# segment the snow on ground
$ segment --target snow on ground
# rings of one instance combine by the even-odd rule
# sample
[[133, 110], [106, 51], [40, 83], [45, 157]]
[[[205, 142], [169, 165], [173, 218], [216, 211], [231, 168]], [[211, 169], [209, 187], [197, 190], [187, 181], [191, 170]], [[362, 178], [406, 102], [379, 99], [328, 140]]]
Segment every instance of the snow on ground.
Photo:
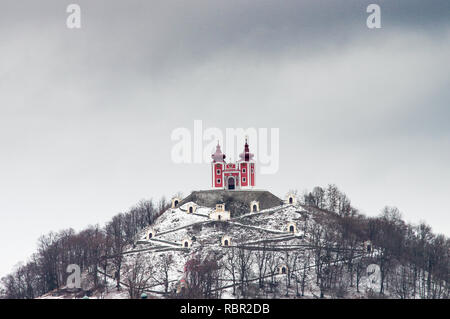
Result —
[[[151, 291], [163, 292], [165, 288], [162, 284], [161, 271], [168, 259], [170, 264], [168, 272], [169, 283], [169, 291], [175, 290], [176, 284], [185, 276], [184, 271], [186, 263], [195, 256], [202, 256], [202, 258], [213, 255], [220, 260], [231, 248], [221, 246], [221, 238], [226, 235], [230, 237], [233, 246], [245, 245], [262, 246], [266, 241], [275, 246], [307, 244], [306, 240], [302, 238], [301, 234], [307, 223], [313, 223], [312, 219], [308, 218], [309, 213], [305, 211], [300, 205], [284, 205], [254, 213], [250, 213], [234, 218], [230, 221], [215, 221], [208, 219], [209, 214], [215, 209], [196, 205], [196, 213], [187, 213], [190, 202], [178, 208], [169, 209], [160, 216], [151, 227], [155, 232], [154, 237], [150, 240], [145, 239], [148, 229], [144, 229], [139, 235], [134, 246], [127, 247], [123, 269], [132, 266], [137, 257], [144, 259], [146, 266], [152, 273], [152, 283], [148, 288], [148, 294], [152, 295]], [[115, 282], [112, 278], [112, 270], [109, 270], [107, 292], [92, 296], [92, 298], [128, 298], [126, 288], [119, 292], [114, 288]], [[313, 270], [308, 275], [307, 285], [305, 291], [306, 296], [312, 298], [321, 294], [315, 282]], [[258, 271], [257, 264], [253, 263], [251, 270], [253, 282], [257, 286]], [[237, 298], [232, 294], [233, 288], [227, 288], [222, 291], [222, 298]], [[294, 223], [299, 231], [294, 234], [287, 232], [289, 223]], [[287, 276], [277, 274], [274, 280], [282, 286]], [[186, 239], [192, 240], [192, 245], [187, 248], [182, 247], [182, 242]], [[296, 295], [296, 288], [293, 284], [288, 290], [291, 297]], [[231, 284], [231, 279], [223, 277], [223, 286]], [[279, 258], [280, 263], [285, 262], [282, 253]], [[266, 292], [261, 297], [269, 297], [270, 293]], [[364, 291], [364, 280], [361, 285], [361, 291]], [[152, 296], [159, 298], [157, 293]], [[277, 297], [282, 297], [285, 292]]]
[[188, 213], [179, 208], [174, 209], [170, 209], [161, 215], [152, 227], [156, 231], [156, 235], [166, 231], [170, 231], [178, 228], [187, 226], [195, 223], [202, 222], [209, 219], [208, 218], [200, 215], [204, 215], [208, 216], [211, 209], [202, 207], [197, 209], [196, 213]]
[[[230, 248], [221, 246], [221, 238], [226, 235], [230, 237], [233, 245], [246, 244], [258, 245], [264, 240], [286, 238], [286, 243], [293, 244], [302, 242], [300, 238], [292, 236], [287, 230], [288, 223], [294, 222], [299, 229], [303, 220], [298, 207], [287, 205], [281, 206], [255, 213], [250, 213], [239, 217], [231, 221], [212, 221], [207, 217], [214, 209], [198, 206], [194, 214], [187, 212], [188, 203], [179, 208], [169, 209], [151, 226], [156, 232], [154, 239], [145, 244], [139, 243], [134, 249], [138, 250], [156, 245], [163, 247], [175, 247], [171, 244], [180, 244], [180, 249], [161, 252], [148, 251], [142, 253], [153, 267], [161, 269], [164, 256], [169, 256], [173, 262], [170, 268], [169, 277], [171, 282], [175, 283], [184, 276], [184, 267], [187, 261], [197, 255], [205, 256], [212, 254], [219, 257], [224, 255]], [[192, 246], [186, 249], [181, 249], [181, 244], [184, 239], [192, 239]], [[223, 293], [223, 298], [233, 298], [229, 289]], [[153, 290], [163, 290], [163, 286], [152, 286]], [[141, 233], [141, 238], [146, 236], [146, 230]], [[256, 265], [254, 265], [253, 273], [257, 271]]]

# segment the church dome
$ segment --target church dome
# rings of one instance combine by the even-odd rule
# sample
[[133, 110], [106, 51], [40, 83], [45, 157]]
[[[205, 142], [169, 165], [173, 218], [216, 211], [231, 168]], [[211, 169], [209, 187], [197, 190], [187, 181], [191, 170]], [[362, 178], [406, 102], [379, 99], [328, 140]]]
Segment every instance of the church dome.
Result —
[[213, 154], [211, 156], [214, 162], [224, 162], [226, 155], [222, 153], [219, 143], [218, 143], [216, 147], [216, 152]]

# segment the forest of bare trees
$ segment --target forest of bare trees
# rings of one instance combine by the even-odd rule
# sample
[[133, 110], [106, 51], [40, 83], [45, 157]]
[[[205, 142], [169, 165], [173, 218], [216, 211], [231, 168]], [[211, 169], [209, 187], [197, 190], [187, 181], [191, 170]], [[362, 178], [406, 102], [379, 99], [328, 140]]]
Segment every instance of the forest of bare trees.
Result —
[[[390, 297], [403, 299], [418, 298], [425, 299], [450, 298], [450, 240], [444, 236], [433, 234], [430, 227], [423, 223], [412, 225], [404, 222], [399, 210], [394, 207], [385, 207], [378, 217], [367, 217], [352, 206], [350, 200], [334, 185], [330, 185], [326, 188], [316, 187], [313, 191], [303, 194], [301, 200], [311, 213], [314, 224], [305, 219], [303, 231], [309, 248], [292, 249], [287, 246], [265, 244], [254, 251], [233, 247], [228, 250], [218, 266], [231, 285], [235, 296], [239, 298], [267, 298], [280, 296], [291, 297], [304, 297], [309, 278], [314, 278], [316, 286], [320, 288], [319, 298], [326, 296], [336, 298], [347, 298], [351, 289], [361, 293], [361, 278], [367, 275], [368, 265], [379, 265], [379, 280], [377, 288], [369, 291], [367, 297], [376, 298]], [[368, 241], [373, 245], [371, 252], [364, 251], [362, 244]], [[280, 264], [286, 266], [286, 276], [278, 276]], [[210, 298], [210, 293], [207, 289], [205, 294], [197, 294], [197, 297]], [[200, 268], [201, 261], [196, 260], [197, 269], [210, 269], [210, 267]]]
[[[367, 276], [368, 265], [378, 264], [380, 280], [376, 290], [370, 292], [368, 297], [419, 298], [450, 298], [450, 240], [442, 235], [434, 234], [429, 226], [424, 223], [413, 225], [405, 222], [396, 207], [385, 207], [377, 217], [367, 217], [352, 206], [350, 200], [333, 184], [325, 188], [317, 187], [303, 194], [300, 199], [307, 211], [301, 226], [304, 234], [307, 248], [297, 248], [282, 244], [277, 246], [266, 243], [257, 250], [248, 250], [241, 247], [230, 247], [219, 257], [214, 255], [204, 259], [195, 256], [186, 263], [184, 272], [189, 285], [182, 293], [181, 298], [220, 298], [224, 288], [231, 288], [233, 295], [239, 298], [303, 297], [314, 278], [313, 283], [319, 290], [318, 297], [348, 298], [350, 289], [360, 293], [362, 277]], [[146, 264], [138, 257], [132, 265], [123, 265], [125, 245], [133, 245], [139, 231], [151, 224], [169, 207], [163, 198], [156, 205], [151, 201], [142, 201], [127, 212], [116, 215], [104, 227], [92, 226], [77, 233], [71, 229], [49, 234], [39, 239], [37, 251], [26, 264], [20, 266], [11, 274], [2, 279], [2, 298], [34, 298], [64, 285], [67, 277], [66, 269], [68, 264], [77, 264], [90, 278], [94, 289], [101, 289], [105, 280], [101, 274], [114, 274], [117, 289], [127, 289], [131, 298], [137, 298], [150, 281], [164, 287], [163, 295], [169, 297], [181, 297], [170, 291], [168, 274], [173, 262], [170, 253], [161, 256], [159, 269], [145, 269]], [[361, 244], [369, 240], [374, 249], [369, 252], [363, 250]], [[279, 277], [280, 265], [284, 266], [285, 276]]]
[[[315, 249], [317, 280], [322, 282], [325, 289], [337, 291], [342, 287], [341, 280], [348, 281], [350, 286], [358, 285], [363, 271], [369, 263], [378, 264], [380, 271], [380, 289], [376, 293], [382, 296], [388, 289], [393, 297], [400, 298], [449, 298], [450, 262], [450, 239], [442, 235], [435, 235], [429, 226], [422, 222], [418, 225], [413, 225], [403, 221], [400, 211], [394, 207], [385, 207], [378, 217], [366, 217], [353, 208], [349, 199], [334, 185], [330, 185], [325, 189], [316, 186], [312, 192], [304, 194], [304, 203], [317, 211], [316, 218], [323, 218], [321, 230], [312, 230], [312, 238], [323, 238], [322, 245]], [[355, 259], [356, 249], [361, 241], [370, 240], [377, 249], [377, 254], [370, 255]], [[339, 249], [334, 251], [333, 258], [346, 260], [338, 267], [329, 265], [330, 248], [327, 243]], [[314, 233], [323, 230], [323, 234]]]
[[[52, 232], [39, 238], [37, 250], [25, 264], [18, 265], [16, 270], [11, 274], [1, 279], [2, 291], [2, 298], [27, 299], [35, 298], [66, 284], [67, 274], [67, 265], [74, 264], [80, 266], [82, 272], [87, 274], [91, 280], [93, 287], [100, 288], [105, 278], [99, 278], [101, 273], [105, 274], [112, 271], [105, 268], [113, 265], [113, 271], [118, 289], [122, 280], [136, 282], [137, 279], [143, 280], [146, 278], [138, 278], [142, 274], [137, 270], [123, 269], [123, 257], [122, 253], [126, 245], [133, 244], [137, 233], [145, 227], [149, 225], [168, 208], [168, 203], [163, 197], [157, 204], [152, 201], [142, 201], [125, 213], [121, 213], [115, 216], [103, 227], [97, 226], [91, 226], [79, 232], [69, 229], [56, 233]], [[132, 287], [130, 293], [135, 297], [142, 287]], [[128, 278], [121, 278], [121, 274], [124, 270]], [[136, 267], [142, 267], [142, 263], [137, 262]]]

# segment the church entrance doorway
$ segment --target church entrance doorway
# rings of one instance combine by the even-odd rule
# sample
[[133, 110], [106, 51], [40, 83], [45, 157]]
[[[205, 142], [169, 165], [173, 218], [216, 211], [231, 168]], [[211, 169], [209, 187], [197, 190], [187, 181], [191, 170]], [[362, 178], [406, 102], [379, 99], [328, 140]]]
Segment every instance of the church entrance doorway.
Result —
[[235, 179], [233, 177], [229, 177], [228, 180], [228, 189], [230, 190], [234, 190], [235, 188]]

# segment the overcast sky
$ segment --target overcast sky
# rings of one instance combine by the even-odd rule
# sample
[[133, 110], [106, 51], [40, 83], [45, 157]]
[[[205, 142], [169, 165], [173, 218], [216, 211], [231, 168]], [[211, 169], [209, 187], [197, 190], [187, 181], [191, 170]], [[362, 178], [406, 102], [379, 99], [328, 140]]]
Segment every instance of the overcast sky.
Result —
[[[35, 250], [38, 237], [45, 233], [71, 227], [78, 230], [90, 224], [103, 224], [118, 212], [124, 211], [142, 199], [169, 197], [180, 191], [187, 195], [191, 190], [206, 189], [211, 185], [209, 164], [174, 164], [171, 158], [171, 132], [180, 126], [193, 130], [194, 120], [202, 120], [204, 128], [280, 128], [280, 168], [275, 175], [257, 175], [257, 186], [283, 197], [289, 189], [303, 190], [334, 183], [348, 195], [354, 205], [367, 215], [377, 215], [385, 205], [398, 206], [406, 220], [415, 223], [424, 220], [437, 232], [450, 236], [450, 62], [450, 0], [353, 1], [349, 0], [317, 1], [213, 0], [111, 1], [38, 1], [2, 0], [0, 7], [0, 236], [1, 249], [0, 277], [11, 271], [17, 262], [26, 260]], [[81, 5], [82, 29], [68, 29], [66, 7], [72, 2]], [[381, 6], [381, 29], [368, 29], [366, 8], [372, 2]]]

